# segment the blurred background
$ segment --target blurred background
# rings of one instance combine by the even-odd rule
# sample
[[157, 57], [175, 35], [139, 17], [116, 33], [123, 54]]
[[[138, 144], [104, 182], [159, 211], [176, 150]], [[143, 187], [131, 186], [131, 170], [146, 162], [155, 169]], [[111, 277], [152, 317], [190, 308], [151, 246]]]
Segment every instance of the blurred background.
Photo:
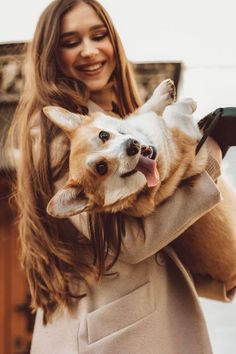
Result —
[[[180, 0], [176, 1], [138, 0], [100, 0], [110, 14], [122, 39], [128, 58], [132, 62], [142, 97], [147, 97], [154, 87], [164, 78], [172, 77], [178, 87], [178, 97], [192, 97], [199, 103], [195, 116], [197, 121], [218, 107], [236, 106], [236, 60], [235, 31], [235, 0], [220, 1], [206, 0]], [[28, 306], [30, 300], [27, 287], [17, 259], [17, 227], [14, 213], [9, 207], [9, 174], [14, 177], [14, 167], [6, 174], [7, 163], [0, 153], [0, 354], [28, 354], [34, 318], [30, 313]], [[31, 1], [27, 0], [10, 0], [1, 2], [0, 9], [0, 140], [4, 139], [11, 118], [17, 104], [24, 81], [22, 66], [24, 56], [22, 51], [25, 43], [31, 40], [38, 17], [50, 0]], [[231, 305], [203, 299], [201, 303], [205, 314], [215, 354], [236, 354], [236, 300]], [[231, 148], [226, 155], [223, 165], [223, 173], [234, 188], [236, 184], [236, 148]]]

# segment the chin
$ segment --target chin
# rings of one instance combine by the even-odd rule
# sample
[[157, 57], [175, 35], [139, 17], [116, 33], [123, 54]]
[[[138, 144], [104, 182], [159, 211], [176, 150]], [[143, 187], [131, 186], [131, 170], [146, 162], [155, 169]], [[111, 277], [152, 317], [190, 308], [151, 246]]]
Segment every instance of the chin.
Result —
[[112, 74], [103, 74], [103, 75], [96, 77], [92, 78], [92, 77], [85, 80], [82, 80], [87, 87], [90, 91], [90, 92], [94, 93], [98, 93], [106, 88], [109, 82], [111, 75]]
[[102, 90], [106, 88], [107, 82], [103, 82], [89, 83], [89, 84], [85, 82], [84, 82], [87, 87], [91, 93], [98, 93], [102, 91]]

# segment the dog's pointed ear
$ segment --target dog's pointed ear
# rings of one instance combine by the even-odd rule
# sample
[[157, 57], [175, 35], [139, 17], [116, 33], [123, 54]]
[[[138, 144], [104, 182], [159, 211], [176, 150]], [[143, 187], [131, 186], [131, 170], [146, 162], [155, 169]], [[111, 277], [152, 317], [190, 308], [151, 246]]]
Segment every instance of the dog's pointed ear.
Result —
[[68, 184], [57, 192], [54, 196], [49, 202], [47, 206], [47, 213], [53, 217], [62, 218], [66, 218], [80, 213], [89, 209], [89, 199], [85, 195], [81, 186], [72, 186]]
[[47, 106], [43, 108], [43, 110], [44, 114], [55, 124], [63, 130], [64, 132], [69, 134], [73, 132], [82, 122], [85, 117], [85, 116], [79, 114], [73, 113], [63, 108], [56, 106]]

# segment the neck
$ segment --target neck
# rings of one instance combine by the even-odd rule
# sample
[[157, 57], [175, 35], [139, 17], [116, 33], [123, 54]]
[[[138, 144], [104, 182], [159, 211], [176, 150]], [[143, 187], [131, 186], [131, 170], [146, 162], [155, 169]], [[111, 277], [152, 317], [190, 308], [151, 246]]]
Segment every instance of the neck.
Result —
[[105, 88], [100, 91], [96, 92], [92, 92], [90, 95], [90, 99], [98, 105], [105, 111], [109, 111], [108, 112], [113, 110], [113, 103], [117, 103], [117, 98], [113, 83], [111, 82], [107, 84]]

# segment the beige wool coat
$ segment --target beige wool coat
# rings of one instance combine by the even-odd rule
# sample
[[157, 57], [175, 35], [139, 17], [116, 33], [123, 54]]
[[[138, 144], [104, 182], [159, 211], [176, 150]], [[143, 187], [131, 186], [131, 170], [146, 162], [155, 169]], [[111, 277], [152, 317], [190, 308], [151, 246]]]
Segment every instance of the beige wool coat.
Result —
[[[126, 217], [126, 233], [122, 243], [121, 253], [118, 260], [110, 271], [114, 275], [106, 276], [98, 283], [82, 287], [81, 292], [85, 291], [87, 296], [80, 300], [79, 304], [72, 312], [65, 309], [58, 309], [54, 315], [51, 322], [44, 326], [42, 321], [43, 315], [41, 308], [37, 312], [31, 350], [31, 354], [208, 354], [212, 353], [206, 326], [198, 300], [198, 293], [211, 298], [228, 302], [234, 294], [227, 294], [223, 284], [208, 278], [199, 278], [195, 281], [194, 277], [186, 270], [171, 246], [171, 242], [182, 233], [199, 218], [213, 208], [220, 200], [220, 194], [215, 184], [207, 172], [203, 172], [194, 187], [189, 188], [181, 187], [151, 215], [143, 219], [144, 229], [140, 228], [135, 218]], [[84, 221], [85, 213], [71, 218], [72, 222], [85, 237], [89, 237]], [[38, 135], [34, 129], [32, 136], [37, 146]], [[112, 260], [109, 255], [108, 262]]]

